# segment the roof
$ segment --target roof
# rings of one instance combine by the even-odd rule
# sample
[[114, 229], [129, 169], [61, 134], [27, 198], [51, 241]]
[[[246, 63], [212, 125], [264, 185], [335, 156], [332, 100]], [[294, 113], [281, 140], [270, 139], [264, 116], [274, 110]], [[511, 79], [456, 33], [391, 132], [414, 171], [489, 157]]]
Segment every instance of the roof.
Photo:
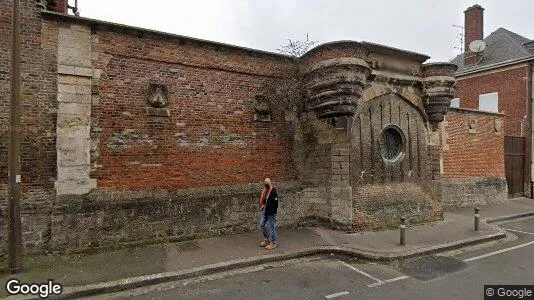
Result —
[[450, 62], [458, 65], [458, 69], [457, 73], [474, 70], [496, 64], [508, 61], [513, 61], [518, 59], [532, 57], [534, 60], [534, 41], [501, 27], [485, 38], [486, 47], [483, 51], [483, 56], [480, 62], [475, 66], [470, 66], [466, 68], [464, 64], [464, 57], [465, 53], [460, 54]]

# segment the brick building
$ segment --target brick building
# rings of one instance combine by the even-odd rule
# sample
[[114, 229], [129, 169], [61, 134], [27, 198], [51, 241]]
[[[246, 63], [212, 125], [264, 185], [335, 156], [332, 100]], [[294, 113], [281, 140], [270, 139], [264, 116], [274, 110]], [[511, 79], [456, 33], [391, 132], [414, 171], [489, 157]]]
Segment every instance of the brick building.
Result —
[[[474, 5], [465, 10], [465, 51], [451, 62], [459, 66], [455, 74], [457, 80], [456, 97], [453, 101], [453, 105], [462, 108], [480, 110], [504, 115], [503, 129], [504, 133], [505, 152], [504, 157], [509, 196], [530, 195], [532, 172], [531, 156], [532, 146], [532, 121], [533, 85], [534, 41], [533, 41], [501, 27], [484, 38], [483, 27], [484, 22], [483, 15], [484, 9], [478, 5]], [[491, 152], [494, 147], [502, 147], [499, 145], [485, 144], [484, 149]], [[481, 165], [486, 165], [486, 160], [476, 161]], [[483, 40], [483, 45], [479, 42], [471, 42]]]
[[[84, 251], [91, 248], [107, 248], [125, 244], [172, 241], [257, 228], [259, 184], [266, 176], [273, 178], [279, 190], [281, 226], [322, 223], [335, 228], [358, 230], [396, 226], [399, 215], [404, 215], [413, 223], [441, 220], [444, 205], [454, 205], [446, 191], [456, 189], [460, 198], [468, 197], [450, 179], [470, 174], [439, 168], [447, 160], [441, 148], [446, 144], [453, 149], [469, 127], [455, 127], [455, 118], [463, 122], [472, 117], [481, 119], [476, 133], [496, 139], [503, 138], [492, 126], [502, 117], [473, 112], [451, 111], [442, 125], [454, 91], [456, 66], [449, 63], [423, 63], [430, 57], [421, 54], [367, 42], [341, 41], [319, 45], [297, 59], [284, 55], [68, 15], [65, 1], [29, 1], [22, 2], [23, 25], [22, 38], [22, 217], [24, 246], [27, 251]], [[7, 165], [11, 0], [0, 0], [0, 136], [0, 176], [6, 179]], [[5, 244], [6, 201], [0, 202], [0, 250]], [[482, 178], [498, 178], [504, 173], [502, 164], [496, 163]], [[1, 181], [2, 200], [6, 198], [7, 181]]]

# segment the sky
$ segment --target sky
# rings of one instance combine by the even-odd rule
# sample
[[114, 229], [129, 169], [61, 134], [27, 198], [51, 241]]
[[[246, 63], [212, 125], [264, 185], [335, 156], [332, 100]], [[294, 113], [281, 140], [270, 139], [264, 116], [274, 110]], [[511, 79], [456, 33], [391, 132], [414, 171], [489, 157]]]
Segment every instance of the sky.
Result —
[[448, 61], [460, 53], [458, 38], [459, 30], [452, 25], [464, 25], [463, 13], [466, 8], [474, 4], [479, 4], [484, 7], [484, 35], [487, 36], [500, 26], [534, 40], [534, 23], [531, 18], [534, 7], [534, 1], [528, 0], [470, 0], [449, 0], [445, 1], [429, 0], [404, 0], [400, 1], [386, 0], [371, 0], [367, 1], [353, 0], [218, 0], [151, 0], [78, 0], [81, 16], [230, 44], [275, 52], [289, 39], [296, 40], [305, 40], [306, 34], [318, 44], [338, 40], [349, 40], [373, 42], [429, 55], [432, 61]]

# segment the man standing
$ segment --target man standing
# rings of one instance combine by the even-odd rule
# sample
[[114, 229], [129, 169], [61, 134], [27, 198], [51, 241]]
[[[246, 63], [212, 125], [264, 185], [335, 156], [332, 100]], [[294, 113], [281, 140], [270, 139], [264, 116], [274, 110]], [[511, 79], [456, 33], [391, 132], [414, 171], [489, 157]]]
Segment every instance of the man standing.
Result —
[[270, 250], [276, 248], [276, 232], [277, 212], [278, 204], [277, 193], [276, 189], [272, 185], [272, 181], [268, 178], [264, 179], [265, 186], [262, 190], [260, 200], [260, 207], [263, 212], [261, 216], [260, 223], [260, 228], [263, 234], [264, 240], [260, 244], [261, 247], [265, 247], [265, 249]]

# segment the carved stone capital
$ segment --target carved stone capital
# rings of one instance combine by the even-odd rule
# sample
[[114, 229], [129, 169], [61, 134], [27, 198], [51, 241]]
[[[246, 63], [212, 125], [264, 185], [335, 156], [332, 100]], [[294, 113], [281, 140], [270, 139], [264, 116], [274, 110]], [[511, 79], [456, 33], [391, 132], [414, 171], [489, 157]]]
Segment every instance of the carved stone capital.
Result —
[[454, 76], [457, 66], [449, 63], [432, 63], [424, 65], [423, 66], [422, 96], [425, 109], [428, 119], [431, 123], [436, 124], [444, 120], [444, 117], [447, 112], [455, 92], [454, 88], [456, 82]]
[[307, 106], [315, 112], [318, 118], [341, 117], [354, 115], [357, 101], [361, 96], [371, 71], [366, 62], [362, 59], [351, 57], [337, 58], [321, 61], [310, 67], [304, 71]]

